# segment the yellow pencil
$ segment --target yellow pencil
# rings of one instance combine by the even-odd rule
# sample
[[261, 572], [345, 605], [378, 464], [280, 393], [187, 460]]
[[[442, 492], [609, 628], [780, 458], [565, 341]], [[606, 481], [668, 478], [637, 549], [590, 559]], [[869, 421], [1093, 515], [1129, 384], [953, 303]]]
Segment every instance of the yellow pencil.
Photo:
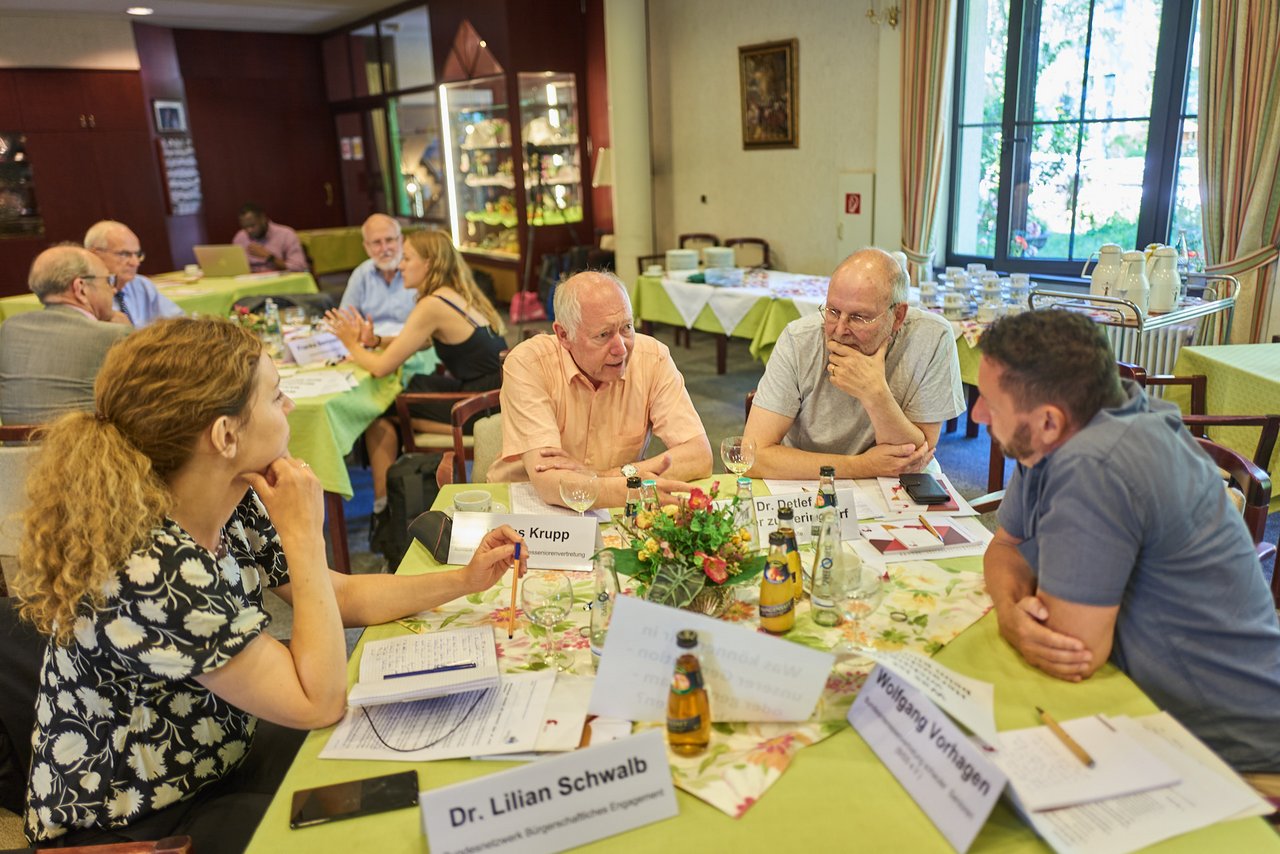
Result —
[[918, 518], [921, 524], [934, 536], [941, 542], [945, 543], [945, 539], [943, 537], [925, 517], [924, 515], [920, 515]]
[[1042, 721], [1065, 746], [1087, 767], [1095, 767], [1095, 761], [1059, 724], [1048, 712], [1037, 706], [1036, 709]]
[[511, 605], [508, 622], [508, 640], [512, 639], [514, 631], [517, 600], [517, 594], [521, 562], [521, 543], [516, 543], [514, 549], [514, 558], [511, 601]]

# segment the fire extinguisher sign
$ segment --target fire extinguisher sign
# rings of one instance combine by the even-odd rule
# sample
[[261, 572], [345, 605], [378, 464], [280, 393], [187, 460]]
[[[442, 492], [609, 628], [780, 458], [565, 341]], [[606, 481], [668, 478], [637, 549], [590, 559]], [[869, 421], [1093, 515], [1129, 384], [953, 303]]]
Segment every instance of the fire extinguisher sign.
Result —
[[857, 215], [861, 213], [861, 193], [845, 193], [845, 213]]

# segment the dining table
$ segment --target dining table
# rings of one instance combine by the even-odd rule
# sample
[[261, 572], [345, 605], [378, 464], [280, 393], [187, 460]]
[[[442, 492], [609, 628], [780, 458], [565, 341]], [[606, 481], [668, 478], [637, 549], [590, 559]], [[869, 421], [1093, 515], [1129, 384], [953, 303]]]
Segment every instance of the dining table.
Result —
[[[812, 720], [790, 724], [716, 724], [709, 755], [690, 758], [670, 754], [679, 815], [583, 846], [583, 850], [628, 851], [898, 850], [916, 852], [953, 851], [949, 843], [843, 717], [871, 667], [869, 659], [837, 659]], [[993, 683], [996, 727], [1004, 731], [1040, 725], [1035, 706], [1052, 709], [1059, 720], [1098, 714], [1141, 716], [1158, 709], [1123, 672], [1108, 664], [1083, 683], [1064, 683], [1032, 668], [1001, 637], [982, 581], [980, 556], [888, 565], [883, 597], [875, 611], [827, 632], [826, 640], [855, 638], [883, 650], [914, 649], [963, 675]], [[377, 851], [382, 854], [429, 851], [420, 811], [405, 809], [295, 830], [289, 828], [290, 799], [296, 790], [414, 769], [422, 792], [480, 778], [518, 766], [510, 761], [445, 760], [430, 762], [322, 759], [318, 756], [335, 728], [329, 727], [308, 734], [249, 845], [248, 852], [305, 850], [314, 854]], [[545, 634], [517, 610], [515, 638], [507, 640], [511, 573], [496, 585], [425, 613], [365, 630], [349, 662], [348, 681], [354, 684], [364, 646], [373, 641], [446, 628], [487, 626], [495, 632], [500, 664], [506, 672], [541, 669], [539, 641]], [[1165, 852], [1280, 851], [1280, 838], [1258, 817], [1218, 823], [1159, 843], [1148, 850]], [[1050, 850], [1005, 800], [1000, 800], [969, 850], [977, 852], [1041, 852]], [[590, 677], [593, 665], [584, 633], [592, 590], [589, 572], [573, 583], [575, 603], [561, 635], [572, 673]], [[397, 573], [415, 575], [445, 570], [420, 543], [413, 543]], [[436, 509], [448, 508], [461, 489], [486, 489], [494, 501], [510, 503], [508, 484], [450, 484], [438, 495]], [[747, 588], [724, 615], [747, 631], [756, 630], [752, 591]], [[820, 635], [802, 602], [795, 630], [784, 638], [812, 646]], [[762, 481], [753, 482], [757, 495], [767, 491]]]
[[[310, 273], [280, 273], [250, 274], [232, 277], [190, 277], [180, 271], [151, 277], [158, 291], [171, 300], [189, 315], [211, 315], [226, 318], [235, 302], [245, 297], [283, 294], [313, 294], [319, 292], [316, 283]], [[0, 298], [0, 323], [18, 314], [39, 310], [42, 306], [34, 294], [28, 293], [15, 296]]]

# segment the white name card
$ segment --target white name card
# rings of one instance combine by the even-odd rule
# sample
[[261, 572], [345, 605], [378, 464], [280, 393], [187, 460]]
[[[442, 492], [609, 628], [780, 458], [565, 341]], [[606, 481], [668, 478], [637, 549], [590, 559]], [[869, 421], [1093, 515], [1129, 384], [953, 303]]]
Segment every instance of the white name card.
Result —
[[961, 854], [966, 851], [989, 816], [1006, 783], [1006, 777], [931, 700], [884, 665], [879, 663], [869, 676], [848, 714], [849, 722], [950, 843]]
[[598, 524], [593, 517], [548, 516], [517, 514], [499, 514], [456, 512], [454, 516], [448, 560], [450, 564], [464, 564], [469, 561], [486, 533], [502, 525], [509, 525], [524, 537], [528, 553], [528, 567], [535, 569], [590, 571], [592, 567], [591, 557], [595, 553]]
[[340, 361], [349, 355], [348, 350], [336, 336], [328, 332], [316, 331], [309, 335], [291, 336], [285, 342], [299, 367], [324, 363], [331, 360]]
[[[790, 506], [794, 512], [793, 524], [796, 534], [797, 544], [806, 544], [812, 541], [811, 531], [819, 512], [814, 506], [818, 495], [812, 492], [794, 493], [755, 497], [759, 537], [758, 542], [767, 543], [769, 534], [778, 527], [777, 512], [780, 506]], [[861, 538], [856, 507], [857, 489], [838, 489], [836, 493], [842, 540], [856, 540]]]
[[664, 721], [672, 671], [677, 657], [676, 634], [687, 628], [698, 633], [698, 655], [711, 699], [712, 720], [727, 722], [786, 722], [807, 720], [812, 715], [834, 661], [834, 655], [753, 631], [747, 627], [621, 595], [616, 602], [588, 711], [601, 716], [641, 721]]
[[420, 799], [424, 828], [432, 854], [481, 851], [517, 851], [527, 854], [562, 851], [679, 814], [667, 755], [664, 730], [655, 730], [484, 777], [422, 793]]

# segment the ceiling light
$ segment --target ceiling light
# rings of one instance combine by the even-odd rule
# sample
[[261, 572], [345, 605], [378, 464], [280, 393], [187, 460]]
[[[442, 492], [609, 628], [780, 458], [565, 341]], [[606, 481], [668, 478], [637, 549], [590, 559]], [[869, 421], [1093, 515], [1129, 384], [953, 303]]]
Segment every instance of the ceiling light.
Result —
[[126, 9], [126, 14], [137, 16], [148, 16], [154, 14], [154, 9], [150, 7], [140, 6], [134, 6]]

